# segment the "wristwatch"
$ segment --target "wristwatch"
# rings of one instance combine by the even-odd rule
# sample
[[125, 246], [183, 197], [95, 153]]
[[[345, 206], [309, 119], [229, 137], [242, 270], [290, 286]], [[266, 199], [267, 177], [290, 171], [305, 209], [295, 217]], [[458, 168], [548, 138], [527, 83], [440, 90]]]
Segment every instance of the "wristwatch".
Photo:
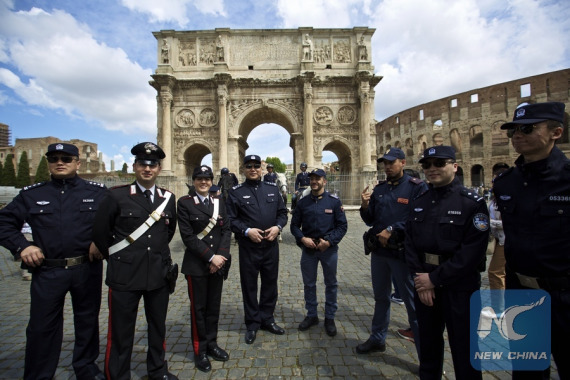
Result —
[[394, 232], [393, 231], [393, 227], [391, 225], [387, 227], [386, 230], [390, 233]]

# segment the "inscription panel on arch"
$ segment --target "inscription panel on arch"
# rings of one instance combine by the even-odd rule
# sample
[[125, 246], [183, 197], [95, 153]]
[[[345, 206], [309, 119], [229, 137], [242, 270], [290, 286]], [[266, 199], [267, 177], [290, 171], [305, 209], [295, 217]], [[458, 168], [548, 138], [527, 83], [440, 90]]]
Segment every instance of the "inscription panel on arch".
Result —
[[230, 63], [233, 65], [249, 65], [266, 62], [271, 63], [279, 62], [282, 64], [291, 64], [300, 62], [300, 55], [301, 43], [297, 37], [293, 38], [289, 36], [232, 36], [230, 42]]

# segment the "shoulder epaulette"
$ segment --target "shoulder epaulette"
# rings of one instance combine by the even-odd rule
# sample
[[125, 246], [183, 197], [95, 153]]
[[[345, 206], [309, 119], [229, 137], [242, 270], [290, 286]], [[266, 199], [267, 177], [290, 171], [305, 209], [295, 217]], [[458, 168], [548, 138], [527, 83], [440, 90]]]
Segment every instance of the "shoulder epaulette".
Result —
[[268, 182], [264, 181], [264, 183], [268, 185], [275, 186], [275, 187], [277, 186], [276, 183], [272, 182]]
[[234, 186], [233, 185], [232, 189], [237, 189], [241, 187], [242, 185], [243, 184], [239, 184]]
[[463, 196], [473, 200], [477, 202], [484, 200], [484, 198], [480, 196], [475, 192], [466, 188], [462, 188], [464, 189], [461, 189], [460, 194]]
[[507, 169], [507, 170], [501, 173], [495, 178], [494, 178], [492, 182], [494, 182], [502, 178], [504, 178], [508, 175], [512, 173], [515, 167], [514, 166]]
[[410, 175], [409, 181], [417, 185], [424, 183], [424, 181], [418, 178], [414, 177], [411, 177]]
[[129, 187], [131, 185], [129, 184], [121, 184], [123, 185], [119, 185], [111, 187], [111, 190], [113, 190], [125, 187]]
[[330, 193], [328, 193], [330, 197], [337, 199], [339, 199], [338, 195]]
[[45, 181], [37, 183], [27, 186], [23, 187], [21, 191], [25, 191], [36, 188], [40, 187], [48, 183], [50, 181]]
[[98, 187], [103, 188], [106, 186], [102, 183], [91, 181], [84, 180], [86, 184], [92, 185]]
[[168, 189], [162, 187], [158, 187], [159, 189], [165, 192], [169, 192], [171, 193], [173, 192]]
[[384, 181], [379, 181], [375, 187], [383, 184], [387, 183], [387, 180], [382, 180]]
[[182, 201], [194, 198], [191, 195], [187, 194], [185, 195], [180, 198], [179, 197], [179, 201]]

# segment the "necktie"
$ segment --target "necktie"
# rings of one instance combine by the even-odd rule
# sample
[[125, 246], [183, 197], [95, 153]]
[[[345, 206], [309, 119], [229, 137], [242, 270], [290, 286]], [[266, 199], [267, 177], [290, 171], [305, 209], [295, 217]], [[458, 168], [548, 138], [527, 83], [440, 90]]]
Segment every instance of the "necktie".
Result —
[[204, 202], [203, 200], [204, 205], [208, 206], [207, 207], [209, 206], [209, 202], [208, 198], [204, 198]]
[[151, 196], [152, 192], [148, 189], [144, 191], [145, 196], [147, 199], [150, 205], [152, 206], [153, 204]]

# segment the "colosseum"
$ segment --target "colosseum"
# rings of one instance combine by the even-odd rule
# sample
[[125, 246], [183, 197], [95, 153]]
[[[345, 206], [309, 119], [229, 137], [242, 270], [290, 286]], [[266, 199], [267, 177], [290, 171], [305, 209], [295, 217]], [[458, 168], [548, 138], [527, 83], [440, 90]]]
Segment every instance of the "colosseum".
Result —
[[520, 104], [553, 101], [566, 103], [566, 115], [564, 123], [564, 135], [558, 142], [558, 147], [569, 157], [570, 147], [568, 132], [568, 119], [570, 84], [570, 68], [519, 79], [453, 95], [408, 109], [391, 116], [376, 124], [378, 156], [391, 147], [400, 147], [407, 155], [407, 166], [422, 172], [418, 162], [426, 148], [435, 145], [450, 145], [454, 147], [459, 165], [458, 174], [466, 186], [490, 186], [492, 177], [491, 167], [498, 162], [505, 162], [512, 166], [518, 155], [512, 147], [504, 130], [499, 130], [502, 124], [511, 120], [515, 110]]

